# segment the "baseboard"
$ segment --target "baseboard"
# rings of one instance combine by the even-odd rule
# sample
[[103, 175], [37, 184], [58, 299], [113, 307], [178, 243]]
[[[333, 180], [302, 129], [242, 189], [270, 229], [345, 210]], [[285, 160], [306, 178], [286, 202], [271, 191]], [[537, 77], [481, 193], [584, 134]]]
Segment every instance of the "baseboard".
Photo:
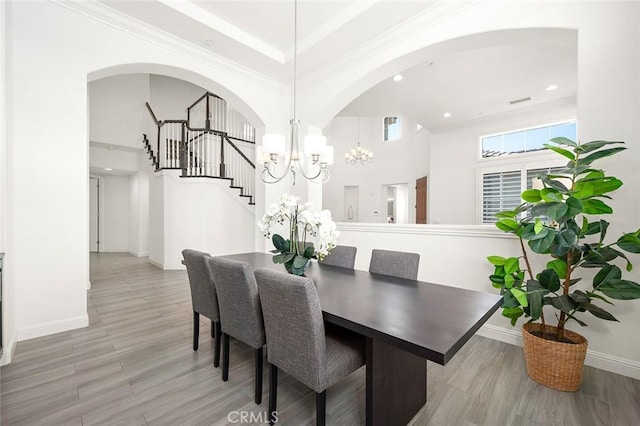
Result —
[[148, 260], [149, 263], [161, 269], [164, 269], [164, 265], [162, 263], [155, 260], [149, 257]]
[[[586, 354], [585, 365], [622, 375], [640, 380], [640, 362], [635, 361], [595, 351], [588, 349]], [[516, 329], [508, 329], [488, 324], [484, 324], [478, 331], [479, 335], [496, 340], [515, 345], [522, 346], [522, 336], [520, 331]]]
[[89, 324], [88, 315], [86, 314], [80, 316], [68, 318], [61, 320], [53, 321], [20, 328], [18, 329], [17, 336], [17, 341], [22, 341], [44, 336], [80, 328], [87, 327]]
[[149, 253], [148, 251], [142, 252], [137, 252], [129, 250], [128, 253], [133, 256], [138, 257], [148, 257]]
[[16, 346], [17, 342], [17, 335], [15, 332], [3, 348], [2, 356], [0, 358], [0, 366], [6, 365], [11, 363]]
[[105, 253], [127, 253], [130, 251], [126, 248], [119, 249], [117, 248], [102, 248], [100, 251], [100, 252]]

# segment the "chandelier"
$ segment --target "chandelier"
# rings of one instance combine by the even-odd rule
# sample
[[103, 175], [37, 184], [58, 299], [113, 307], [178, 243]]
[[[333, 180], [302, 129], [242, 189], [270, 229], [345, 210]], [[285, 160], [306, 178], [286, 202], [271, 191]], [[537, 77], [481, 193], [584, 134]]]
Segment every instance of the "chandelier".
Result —
[[[294, 40], [293, 63], [293, 117], [290, 121], [290, 143], [287, 151], [286, 146], [286, 140], [284, 135], [278, 134], [264, 134], [262, 142], [262, 146], [258, 146], [257, 157], [264, 166], [261, 175], [262, 182], [270, 184], [279, 182], [291, 172], [293, 185], [296, 183], [296, 174], [298, 173], [308, 180], [316, 181], [319, 177], [322, 183], [328, 182], [330, 175], [327, 166], [333, 164], [333, 147], [327, 145], [326, 137], [322, 135], [307, 135], [304, 139], [304, 151], [300, 141], [300, 122], [296, 117], [296, 80], [297, 58], [297, 0], [294, 0]], [[278, 172], [278, 164], [281, 159], [286, 166]]]
[[359, 116], [357, 119], [357, 146], [348, 151], [345, 155], [345, 161], [349, 164], [353, 165], [357, 163], [365, 164], [372, 160], [373, 156], [373, 152], [367, 149], [360, 146], [359, 137], [360, 133], [359, 120]]

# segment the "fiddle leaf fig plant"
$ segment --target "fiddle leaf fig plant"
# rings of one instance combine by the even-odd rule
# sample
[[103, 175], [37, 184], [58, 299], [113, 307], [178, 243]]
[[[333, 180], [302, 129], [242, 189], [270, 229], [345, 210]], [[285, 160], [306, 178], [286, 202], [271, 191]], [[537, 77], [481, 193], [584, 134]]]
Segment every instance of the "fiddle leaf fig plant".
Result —
[[[620, 263], [624, 264], [626, 271], [632, 271], [632, 265], [626, 253], [640, 253], [640, 230], [625, 233], [610, 242], [606, 240], [609, 222], [600, 217], [613, 213], [610, 194], [622, 186], [624, 182], [593, 166], [597, 160], [617, 154], [625, 149], [620, 141], [593, 141], [580, 144], [560, 136], [544, 146], [569, 160], [565, 168], [553, 174], [545, 172], [538, 177], [542, 183], [542, 189], [526, 189], [521, 195], [524, 202], [514, 209], [498, 213], [495, 227], [518, 237], [522, 255], [511, 257], [489, 256], [488, 261], [495, 267], [489, 281], [503, 294], [502, 315], [510, 319], [513, 326], [522, 315], [546, 325], [543, 307], [549, 306], [556, 310], [557, 327], [556, 340], [563, 341], [566, 321], [573, 320], [584, 326], [582, 314], [586, 312], [602, 320], [619, 321], [605, 307], [614, 303], [610, 299], [627, 300], [640, 298], [640, 284], [623, 278]], [[536, 274], [532, 269], [529, 252], [549, 257], [545, 268]], [[583, 278], [576, 275], [587, 267], [596, 271], [588, 289], [579, 289], [576, 285]], [[543, 325], [543, 337], [547, 339], [546, 329]]]

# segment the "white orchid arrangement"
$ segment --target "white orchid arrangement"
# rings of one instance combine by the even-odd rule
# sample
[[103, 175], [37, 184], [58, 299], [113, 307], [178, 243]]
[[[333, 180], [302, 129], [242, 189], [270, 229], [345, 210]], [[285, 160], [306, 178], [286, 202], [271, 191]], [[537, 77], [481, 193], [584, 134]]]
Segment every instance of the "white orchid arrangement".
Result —
[[[284, 194], [277, 203], [270, 205], [262, 219], [258, 222], [258, 226], [266, 238], [271, 238], [275, 248], [273, 259], [274, 263], [283, 263], [289, 272], [300, 276], [306, 268], [311, 258], [317, 258], [322, 259], [329, 254], [336, 245], [339, 232], [329, 210], [323, 210], [319, 212], [309, 211], [310, 203], [298, 205], [298, 198]], [[289, 222], [289, 239], [285, 239], [277, 233], [272, 234], [271, 227], [276, 224], [284, 226], [287, 221]], [[307, 237], [317, 238], [317, 248], [311, 243], [307, 243]]]

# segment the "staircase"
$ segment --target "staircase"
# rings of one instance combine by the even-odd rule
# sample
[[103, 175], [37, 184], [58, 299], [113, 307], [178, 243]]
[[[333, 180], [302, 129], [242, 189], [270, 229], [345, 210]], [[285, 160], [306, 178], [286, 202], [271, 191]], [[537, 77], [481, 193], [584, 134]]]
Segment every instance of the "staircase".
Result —
[[207, 92], [187, 108], [187, 120], [158, 120], [148, 102], [146, 106], [157, 128], [157, 134], [155, 150], [152, 142], [143, 134], [143, 144], [155, 170], [177, 169], [182, 171], [181, 178], [203, 178], [224, 179], [229, 181], [229, 186], [239, 190], [239, 196], [247, 198], [249, 205], [255, 205], [255, 165], [251, 159], [255, 157], [255, 129], [240, 113], [229, 108], [225, 100], [211, 93]]

